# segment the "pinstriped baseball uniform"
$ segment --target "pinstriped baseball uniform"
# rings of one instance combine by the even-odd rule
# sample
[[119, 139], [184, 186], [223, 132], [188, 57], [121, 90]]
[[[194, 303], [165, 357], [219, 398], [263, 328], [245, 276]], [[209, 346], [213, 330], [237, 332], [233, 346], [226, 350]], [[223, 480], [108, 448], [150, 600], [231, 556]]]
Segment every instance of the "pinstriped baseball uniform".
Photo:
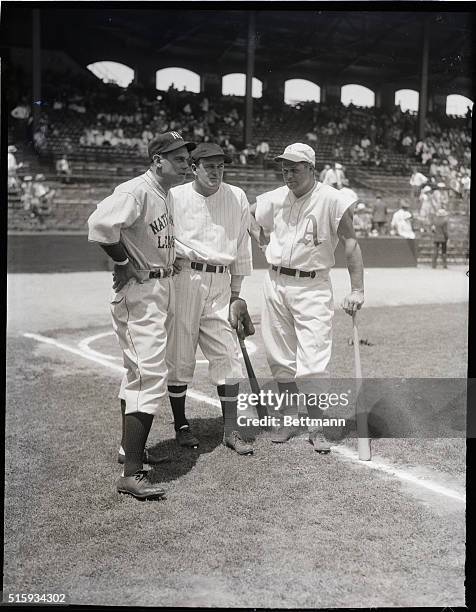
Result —
[[159, 405], [159, 399], [166, 394], [167, 372], [165, 357], [167, 338], [173, 331], [174, 289], [171, 277], [149, 280], [149, 272], [170, 268], [175, 258], [173, 216], [171, 206], [166, 200], [166, 194], [150, 170], [140, 176], [119, 185], [110, 196], [106, 197], [88, 219], [90, 241], [106, 244], [121, 243], [134, 267], [144, 273], [142, 284], [133, 278], [118, 292], [113, 292], [111, 299], [111, 310], [113, 326], [123, 353], [124, 365], [126, 372], [121, 389], [120, 397], [126, 400], [126, 413], [141, 412], [156, 415]]
[[[176, 293], [175, 330], [173, 340], [169, 344], [167, 354], [169, 373], [169, 385], [173, 386], [186, 384], [192, 381], [196, 360], [196, 350], [198, 344], [209, 362], [209, 378], [214, 385], [225, 385], [225, 379], [241, 377], [242, 372], [235, 335], [228, 321], [228, 312], [231, 292], [230, 287], [230, 275], [249, 275], [252, 269], [251, 246], [248, 230], [249, 224], [249, 204], [245, 194], [240, 188], [222, 182], [217, 192], [207, 197], [197, 193], [193, 187], [193, 182], [170, 189], [169, 199], [173, 207], [176, 221], [175, 225], [177, 258], [182, 270], [174, 279]], [[207, 264], [228, 266], [225, 273], [200, 271], [190, 268], [191, 261]]]
[[285, 275], [271, 269], [265, 274], [262, 316], [262, 333], [269, 366], [275, 379], [286, 381], [298, 379], [325, 376], [331, 355], [333, 306], [332, 288], [329, 277], [329, 270], [335, 263], [334, 252], [338, 242], [337, 228], [346, 209], [354, 203], [354, 199], [330, 186], [316, 182], [311, 190], [297, 198], [287, 185], [258, 196], [255, 216], [258, 223], [270, 233], [270, 241], [266, 249], [266, 257], [269, 265], [307, 272], [316, 272], [315, 277], [296, 277]]

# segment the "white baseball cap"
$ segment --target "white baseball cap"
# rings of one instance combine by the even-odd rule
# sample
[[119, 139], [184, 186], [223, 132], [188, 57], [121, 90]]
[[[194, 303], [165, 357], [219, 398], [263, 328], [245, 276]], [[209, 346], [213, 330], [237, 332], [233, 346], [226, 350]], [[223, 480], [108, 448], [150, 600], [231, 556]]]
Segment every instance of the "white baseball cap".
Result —
[[335, 163], [335, 168], [338, 169], [342, 169], [342, 165], [339, 163]]
[[425, 193], [433, 190], [432, 189], [430, 186], [425, 186], [422, 190], [423, 193]]
[[366, 209], [366, 205], [362, 202], [357, 204], [356, 210], [362, 210]]
[[282, 155], [275, 157], [275, 161], [284, 160], [295, 162], [306, 162], [310, 163], [315, 167], [315, 151], [310, 146], [303, 143], [295, 143], [286, 147]]

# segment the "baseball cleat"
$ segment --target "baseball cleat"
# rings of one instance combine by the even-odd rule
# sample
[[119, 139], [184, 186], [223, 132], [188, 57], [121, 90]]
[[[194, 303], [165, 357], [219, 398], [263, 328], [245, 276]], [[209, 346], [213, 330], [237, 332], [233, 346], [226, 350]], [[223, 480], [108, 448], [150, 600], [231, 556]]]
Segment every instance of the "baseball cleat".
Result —
[[237, 431], [233, 431], [227, 434], [224, 434], [223, 441], [223, 445], [232, 449], [240, 455], [248, 455], [253, 454], [254, 450], [252, 446], [243, 440], [240, 435]]
[[314, 450], [319, 453], [326, 454], [330, 453], [331, 449], [329, 444], [325, 438], [322, 432], [319, 431], [309, 432], [309, 442], [314, 446]]
[[275, 429], [272, 433], [270, 438], [273, 443], [284, 443], [292, 438], [301, 435], [301, 428], [296, 426], [291, 425], [289, 426], [280, 426]]
[[[153, 465], [169, 461], [167, 456], [161, 456], [155, 455], [149, 450], [145, 448], [143, 455], [143, 463], [146, 464]], [[125, 463], [125, 453], [118, 452], [117, 462], [122, 465]]]
[[180, 446], [190, 448], [197, 448], [199, 445], [199, 441], [191, 432], [189, 426], [186, 426], [176, 431], [176, 439]]
[[139, 470], [131, 476], [126, 477], [122, 475], [117, 482], [117, 491], [122, 494], [128, 494], [140, 500], [151, 499], [159, 499], [165, 495], [165, 490], [161, 488], [158, 484], [151, 483], [149, 479], [148, 472], [143, 470]]

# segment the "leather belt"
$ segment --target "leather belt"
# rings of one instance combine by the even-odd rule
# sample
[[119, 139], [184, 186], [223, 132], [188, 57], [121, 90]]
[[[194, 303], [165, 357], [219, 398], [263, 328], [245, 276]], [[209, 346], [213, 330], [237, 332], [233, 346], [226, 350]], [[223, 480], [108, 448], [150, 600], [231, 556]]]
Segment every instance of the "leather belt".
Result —
[[272, 269], [280, 274], [283, 274], [288, 276], [297, 277], [308, 277], [313, 278], [317, 275], [317, 271], [303, 271], [279, 266], [271, 265]]
[[190, 265], [193, 269], [201, 271], [216, 273], [223, 273], [227, 271], [227, 266], [221, 265], [214, 265], [197, 262], [191, 261]]
[[163, 269], [159, 269], [152, 271], [149, 272], [149, 279], [157, 279], [166, 278], [172, 276], [173, 272], [173, 268], [161, 268]]

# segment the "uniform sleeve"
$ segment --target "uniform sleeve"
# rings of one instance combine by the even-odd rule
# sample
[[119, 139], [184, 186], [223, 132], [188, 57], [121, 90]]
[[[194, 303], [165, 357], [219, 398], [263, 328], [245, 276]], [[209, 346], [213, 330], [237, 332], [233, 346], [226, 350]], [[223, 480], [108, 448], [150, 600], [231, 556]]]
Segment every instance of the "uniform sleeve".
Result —
[[133, 225], [140, 215], [142, 207], [133, 194], [125, 192], [114, 193], [106, 198], [98, 204], [97, 208], [88, 219], [88, 223], [89, 231], [88, 240], [92, 242], [96, 242], [104, 244], [115, 244], [119, 242], [121, 237], [121, 229], [129, 227]]
[[273, 230], [274, 224], [274, 217], [273, 204], [267, 193], [257, 196], [257, 204], [255, 214], [255, 218], [258, 224], [270, 233]]
[[341, 191], [336, 191], [336, 196], [334, 201], [334, 205], [331, 209], [331, 225], [336, 233], [340, 222], [345, 212], [351, 205], [355, 204], [358, 200], [355, 195], [339, 192]]
[[250, 206], [244, 191], [241, 194], [241, 208], [242, 208], [240, 228], [237, 243], [237, 257], [231, 264], [229, 269], [231, 275], [250, 275], [252, 271], [252, 258], [251, 241], [249, 233], [250, 219], [250, 214], [249, 210]]

